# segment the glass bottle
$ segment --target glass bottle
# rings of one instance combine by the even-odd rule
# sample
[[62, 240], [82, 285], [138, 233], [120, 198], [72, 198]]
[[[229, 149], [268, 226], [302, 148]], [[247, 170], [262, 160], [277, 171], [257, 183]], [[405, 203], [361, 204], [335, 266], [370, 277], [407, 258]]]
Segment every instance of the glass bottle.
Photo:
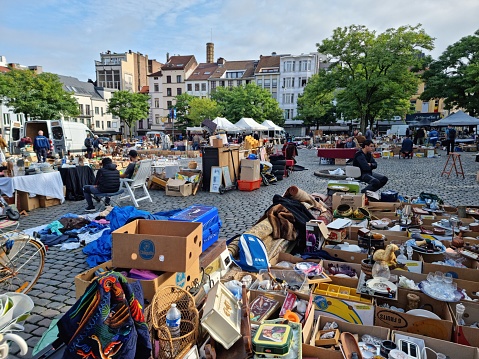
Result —
[[373, 266], [372, 269], [372, 277], [376, 279], [376, 278], [380, 278], [385, 280], [389, 280], [390, 276], [390, 270], [388, 264], [384, 261], [376, 261]]
[[462, 304], [460, 303], [456, 305], [456, 320], [458, 325], [465, 325], [465, 321], [463, 319], [463, 315], [465, 310], [465, 306]]

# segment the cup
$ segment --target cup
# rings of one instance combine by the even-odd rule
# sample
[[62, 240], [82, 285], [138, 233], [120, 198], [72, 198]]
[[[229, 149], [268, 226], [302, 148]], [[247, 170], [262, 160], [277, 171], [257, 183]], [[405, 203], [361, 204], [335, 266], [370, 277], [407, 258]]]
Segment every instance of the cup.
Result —
[[396, 349], [396, 345], [393, 341], [389, 340], [385, 340], [381, 342], [380, 349], [380, 354], [386, 358], [389, 356], [389, 352], [394, 349]]

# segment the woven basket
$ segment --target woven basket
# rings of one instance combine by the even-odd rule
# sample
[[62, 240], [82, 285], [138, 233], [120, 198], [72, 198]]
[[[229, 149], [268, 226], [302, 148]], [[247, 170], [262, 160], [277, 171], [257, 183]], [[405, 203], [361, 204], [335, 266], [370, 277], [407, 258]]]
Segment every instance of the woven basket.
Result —
[[[198, 334], [199, 316], [195, 304], [194, 298], [187, 291], [175, 286], [167, 286], [158, 290], [153, 298], [151, 306], [151, 321], [157, 337], [159, 345], [159, 350], [157, 358], [167, 359], [180, 358], [195, 344]], [[180, 336], [175, 338], [171, 337], [168, 327], [166, 325], [166, 315], [172, 303], [176, 303], [178, 309], [181, 313]]]

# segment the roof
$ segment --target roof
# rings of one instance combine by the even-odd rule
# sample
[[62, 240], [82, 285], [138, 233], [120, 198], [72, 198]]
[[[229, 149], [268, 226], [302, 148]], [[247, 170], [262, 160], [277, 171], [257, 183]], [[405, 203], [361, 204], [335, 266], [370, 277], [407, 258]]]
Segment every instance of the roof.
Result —
[[149, 92], [149, 86], [144, 86], [140, 89], [139, 93], [148, 94]]
[[173, 70], [183, 70], [187, 68], [187, 64], [188, 66], [193, 60], [196, 61], [194, 55], [186, 55], [184, 56], [171, 56], [168, 62], [161, 67], [162, 71]]
[[0, 72], [4, 73], [7, 72], [11, 71], [8, 67], [0, 66]]
[[85, 82], [81, 81], [74, 77], [58, 75], [60, 81], [63, 85], [63, 89], [68, 92], [72, 93], [76, 95], [90, 96], [92, 98], [102, 100], [103, 98], [96, 90], [95, 86], [89, 82]]
[[261, 56], [258, 64], [255, 71], [255, 74], [262, 73], [271, 73], [269, 72], [278, 73], [279, 75], [280, 65], [280, 56], [275, 55], [277, 56]]
[[214, 63], [200, 63], [188, 78], [187, 80], [190, 81], [197, 81], [206, 80], [215, 73], [216, 70], [218, 66], [218, 64]]
[[242, 61], [226, 61], [223, 65], [219, 65], [217, 69], [213, 75], [209, 78], [218, 79], [222, 78], [223, 74], [228, 71], [234, 71], [245, 70], [245, 72], [240, 79], [246, 78], [250, 78], [254, 77], [255, 60], [244, 60]]
[[147, 76], [150, 77], [161, 77], [162, 75], [162, 71], [160, 70], [158, 71], [153, 73]]
[[446, 126], [450, 125], [455, 126], [466, 126], [479, 125], [479, 119], [478, 119], [467, 114], [462, 111], [457, 111], [457, 112], [437, 121], [431, 123], [430, 126]]

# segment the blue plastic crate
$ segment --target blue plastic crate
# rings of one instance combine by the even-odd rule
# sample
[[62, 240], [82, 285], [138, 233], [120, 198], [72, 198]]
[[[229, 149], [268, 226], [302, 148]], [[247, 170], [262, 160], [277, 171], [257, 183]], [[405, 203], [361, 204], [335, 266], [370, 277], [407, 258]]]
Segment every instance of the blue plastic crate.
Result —
[[216, 241], [219, 239], [219, 231], [222, 225], [217, 208], [212, 206], [200, 205], [193, 205], [169, 218], [169, 220], [176, 221], [197, 222], [201, 222], [203, 225], [203, 241], [202, 250], [204, 251]]

